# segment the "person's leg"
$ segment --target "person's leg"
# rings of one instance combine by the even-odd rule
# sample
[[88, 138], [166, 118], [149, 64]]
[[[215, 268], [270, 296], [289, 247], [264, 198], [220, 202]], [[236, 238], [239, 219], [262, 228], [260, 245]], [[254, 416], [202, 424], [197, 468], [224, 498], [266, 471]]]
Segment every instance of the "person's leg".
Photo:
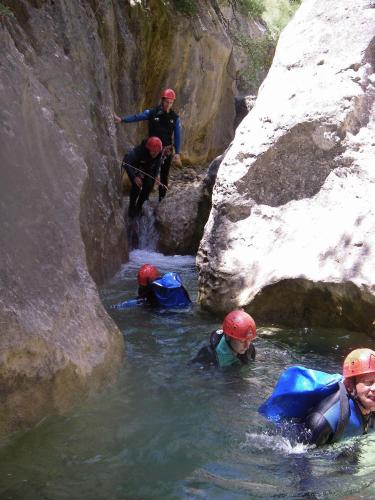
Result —
[[162, 165], [161, 164], [160, 175], [160, 182], [165, 186], [161, 185], [159, 187], [159, 202], [165, 197], [167, 189], [163, 186], [169, 187], [168, 186], [168, 184], [169, 172], [172, 159], [172, 155], [166, 157]]
[[129, 201], [128, 214], [130, 218], [131, 218], [135, 217], [138, 213], [137, 212], [137, 206], [140, 195], [140, 189], [133, 181], [132, 184], [129, 197]]
[[154, 179], [147, 177], [146, 176], [143, 180], [143, 185], [136, 204], [136, 208], [137, 214], [140, 214], [142, 210], [142, 207], [145, 201], [149, 199], [149, 195], [153, 188], [154, 184]]

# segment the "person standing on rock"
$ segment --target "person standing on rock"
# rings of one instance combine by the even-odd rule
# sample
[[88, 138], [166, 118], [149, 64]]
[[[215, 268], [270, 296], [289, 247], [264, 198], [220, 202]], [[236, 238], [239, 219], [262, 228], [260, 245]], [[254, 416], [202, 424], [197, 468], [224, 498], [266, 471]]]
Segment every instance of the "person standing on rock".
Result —
[[[163, 158], [160, 171], [159, 202], [165, 197], [168, 185], [169, 172], [172, 159], [175, 165], [181, 166], [180, 152], [181, 142], [181, 126], [179, 117], [172, 108], [176, 95], [173, 89], [168, 88], [162, 91], [160, 104], [153, 109], [147, 109], [140, 113], [123, 117], [114, 114], [114, 120], [116, 124], [125, 123], [130, 123], [148, 120], [149, 136], [157, 136], [163, 142]], [[172, 153], [175, 148], [175, 154]]]
[[252, 342], [256, 337], [256, 326], [254, 320], [249, 314], [242, 310], [235, 310], [226, 315], [223, 322], [222, 329], [218, 329], [211, 333], [209, 345], [202, 347], [196, 356], [191, 362], [200, 364], [206, 367], [211, 365], [222, 368], [234, 365], [244, 365], [255, 359], [256, 351]]
[[152, 136], [128, 152], [124, 158], [121, 167], [122, 171], [126, 171], [131, 184], [128, 213], [129, 217], [133, 218], [141, 214], [143, 204], [149, 197], [149, 195], [153, 188], [155, 181], [158, 181], [158, 177], [162, 158], [162, 152], [163, 146], [161, 141], [158, 137]]

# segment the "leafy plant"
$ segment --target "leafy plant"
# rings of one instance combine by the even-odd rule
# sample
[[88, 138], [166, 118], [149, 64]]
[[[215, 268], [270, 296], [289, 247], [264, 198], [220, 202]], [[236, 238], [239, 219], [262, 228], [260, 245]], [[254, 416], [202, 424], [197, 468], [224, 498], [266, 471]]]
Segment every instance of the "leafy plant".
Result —
[[265, 10], [265, 6], [263, 0], [237, 0], [239, 8], [240, 11], [245, 15], [247, 15], [254, 18], [260, 18], [264, 12]]
[[11, 9], [6, 6], [4, 6], [1, 2], [0, 4], [0, 18], [5, 17], [11, 18], [15, 18], [15, 16]]
[[240, 72], [239, 77], [238, 85], [240, 89], [249, 91], [256, 93], [259, 86], [263, 80], [268, 70], [272, 63], [277, 41], [270, 33], [269, 33], [257, 38], [248, 38], [242, 35], [237, 35], [237, 40], [247, 56], [247, 61], [246, 68]]
[[301, 3], [301, 0], [264, 0], [265, 6], [266, 8], [262, 16], [272, 34], [273, 34], [274, 38], [278, 38], [281, 32], [291, 19]]
[[174, 4], [175, 9], [183, 14], [190, 16], [194, 15], [197, 11], [197, 6], [195, 1], [193, 0], [172, 0], [173, 6]]

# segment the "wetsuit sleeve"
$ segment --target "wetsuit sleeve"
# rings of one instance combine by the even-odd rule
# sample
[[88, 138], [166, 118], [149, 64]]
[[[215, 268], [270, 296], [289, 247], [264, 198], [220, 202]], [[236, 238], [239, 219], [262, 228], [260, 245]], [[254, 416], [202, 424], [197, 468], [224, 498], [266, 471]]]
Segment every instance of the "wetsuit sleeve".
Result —
[[147, 305], [154, 306], [158, 306], [159, 304], [158, 300], [157, 299], [151, 286], [149, 285], [147, 286], [139, 286], [138, 291], [138, 298], [142, 299]]
[[140, 121], [144, 121], [149, 119], [150, 111], [150, 109], [147, 109], [142, 112], [137, 114], [125, 116], [126, 117], [122, 117], [121, 121], [124, 123], [131, 123]]
[[134, 181], [134, 179], [137, 175], [137, 171], [132, 167], [137, 165], [139, 160], [137, 152], [133, 149], [127, 153], [124, 158], [122, 164], [122, 169], [123, 167], [126, 171], [131, 181]]
[[250, 361], [255, 359], [256, 353], [254, 345], [251, 343], [247, 351], [243, 354], [238, 354], [237, 356], [239, 360], [240, 360], [242, 364], [249, 364]]
[[255, 346], [251, 343], [247, 352], [248, 357], [252, 360], [255, 360], [256, 355], [256, 351]]
[[333, 431], [329, 423], [322, 413], [318, 411], [313, 410], [306, 418], [304, 423], [307, 431], [305, 435], [303, 436], [303, 440], [308, 444], [315, 444], [316, 446], [320, 446], [326, 444], [330, 442], [333, 436]]
[[206, 367], [213, 365], [217, 366], [218, 365], [216, 356], [214, 352], [211, 348], [210, 346], [203, 346], [199, 351], [197, 355], [191, 361], [191, 363], [198, 363]]
[[181, 127], [180, 118], [178, 117], [175, 122], [174, 133], [174, 143], [176, 154], [180, 154], [181, 142], [181, 135], [182, 135], [181, 131]]

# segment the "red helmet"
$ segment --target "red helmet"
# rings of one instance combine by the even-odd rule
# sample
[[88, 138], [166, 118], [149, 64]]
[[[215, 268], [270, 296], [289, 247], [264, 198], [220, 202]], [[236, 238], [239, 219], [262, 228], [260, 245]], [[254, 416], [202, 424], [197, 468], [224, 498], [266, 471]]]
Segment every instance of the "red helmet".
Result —
[[343, 366], [343, 374], [344, 378], [354, 377], [360, 375], [368, 373], [375, 373], [375, 353], [373, 350], [366, 348], [361, 348], [353, 350], [345, 359]]
[[242, 310], [234, 310], [226, 315], [222, 327], [224, 334], [235, 339], [240, 340], [248, 340], [252, 341], [256, 336], [256, 327], [255, 323], [253, 319], [249, 314]]
[[161, 152], [163, 147], [162, 144], [161, 140], [157, 137], [153, 136], [148, 138], [145, 145], [147, 149], [151, 152], [159, 153]]
[[151, 282], [158, 278], [160, 275], [156, 267], [150, 264], [145, 264], [143, 265], [142, 265], [138, 272], [138, 284], [141, 286], [146, 286]]
[[168, 88], [164, 90], [163, 91], [161, 95], [161, 99], [166, 98], [174, 100], [176, 99], [176, 95], [173, 89]]

